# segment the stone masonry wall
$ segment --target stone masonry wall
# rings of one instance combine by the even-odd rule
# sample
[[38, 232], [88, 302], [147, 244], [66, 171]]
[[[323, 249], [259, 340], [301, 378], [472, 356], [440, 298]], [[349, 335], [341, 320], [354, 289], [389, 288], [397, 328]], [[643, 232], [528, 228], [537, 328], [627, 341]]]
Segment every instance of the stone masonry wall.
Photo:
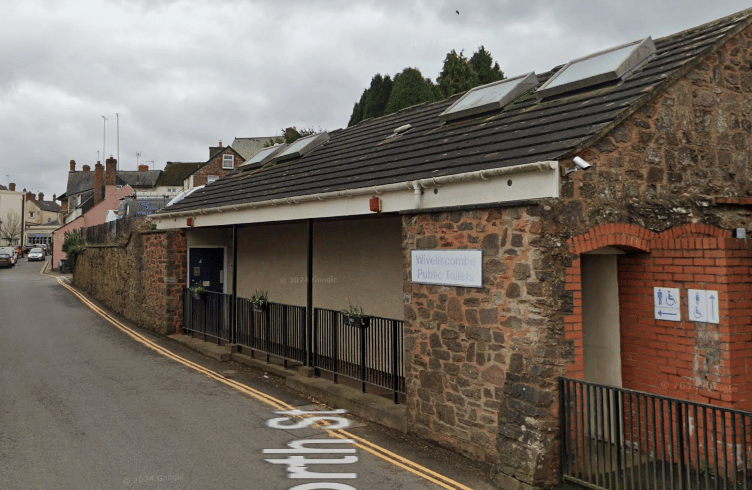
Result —
[[[403, 218], [403, 246], [405, 266], [405, 334], [408, 422], [410, 431], [475, 459], [495, 464], [501, 473], [529, 483], [545, 481], [553, 482], [557, 475], [544, 475], [554, 462], [548, 460], [558, 425], [554, 401], [557, 373], [561, 373], [566, 355], [551, 342], [546, 317], [553, 293], [549, 264], [541, 258], [538, 248], [541, 230], [541, 209], [534, 206], [413, 215]], [[483, 288], [470, 288], [417, 284], [411, 282], [411, 251], [415, 249], [481, 249], [483, 253]]]
[[186, 281], [187, 247], [185, 234], [179, 231], [132, 233], [126, 243], [117, 245], [90, 246], [78, 257], [73, 283], [119, 315], [139, 326], [165, 334], [176, 333], [182, 322], [182, 288]]

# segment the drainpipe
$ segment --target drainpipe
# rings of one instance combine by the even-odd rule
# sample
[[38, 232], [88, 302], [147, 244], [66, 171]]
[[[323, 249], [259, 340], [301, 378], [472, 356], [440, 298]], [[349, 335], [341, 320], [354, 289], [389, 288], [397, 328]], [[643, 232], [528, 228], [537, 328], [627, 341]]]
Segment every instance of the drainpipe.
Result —
[[420, 207], [421, 200], [422, 194], [422, 189], [421, 184], [417, 181], [413, 181], [411, 184], [414, 190], [414, 204], [416, 209]]

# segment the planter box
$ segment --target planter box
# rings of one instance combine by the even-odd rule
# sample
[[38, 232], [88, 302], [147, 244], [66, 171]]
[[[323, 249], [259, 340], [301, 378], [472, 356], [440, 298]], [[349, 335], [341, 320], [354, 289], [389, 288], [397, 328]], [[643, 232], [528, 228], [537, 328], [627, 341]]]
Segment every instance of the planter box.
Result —
[[370, 324], [370, 317], [366, 316], [355, 316], [343, 315], [343, 317], [345, 324], [351, 327], [363, 328], [367, 328]]
[[268, 310], [268, 303], [264, 304], [258, 304], [252, 303], [252, 310], [255, 312], [264, 312]]

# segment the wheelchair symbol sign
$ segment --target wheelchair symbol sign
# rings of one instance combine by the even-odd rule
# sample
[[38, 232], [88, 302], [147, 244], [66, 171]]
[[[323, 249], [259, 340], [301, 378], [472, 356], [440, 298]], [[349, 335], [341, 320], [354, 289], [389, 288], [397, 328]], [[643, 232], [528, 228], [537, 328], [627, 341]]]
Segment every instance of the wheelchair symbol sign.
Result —
[[668, 288], [654, 287], [654, 307], [655, 319], [674, 321], [681, 321], [680, 304], [680, 293], [678, 288]]

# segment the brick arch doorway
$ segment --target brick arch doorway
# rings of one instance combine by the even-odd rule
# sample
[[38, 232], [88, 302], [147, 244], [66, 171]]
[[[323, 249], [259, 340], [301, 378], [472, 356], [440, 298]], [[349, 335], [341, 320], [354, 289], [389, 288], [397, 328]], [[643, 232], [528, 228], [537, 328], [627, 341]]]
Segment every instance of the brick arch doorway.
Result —
[[624, 251], [609, 246], [581, 254], [582, 308], [582, 319], [584, 380], [598, 384], [622, 387], [620, 308], [619, 299], [618, 258]]

